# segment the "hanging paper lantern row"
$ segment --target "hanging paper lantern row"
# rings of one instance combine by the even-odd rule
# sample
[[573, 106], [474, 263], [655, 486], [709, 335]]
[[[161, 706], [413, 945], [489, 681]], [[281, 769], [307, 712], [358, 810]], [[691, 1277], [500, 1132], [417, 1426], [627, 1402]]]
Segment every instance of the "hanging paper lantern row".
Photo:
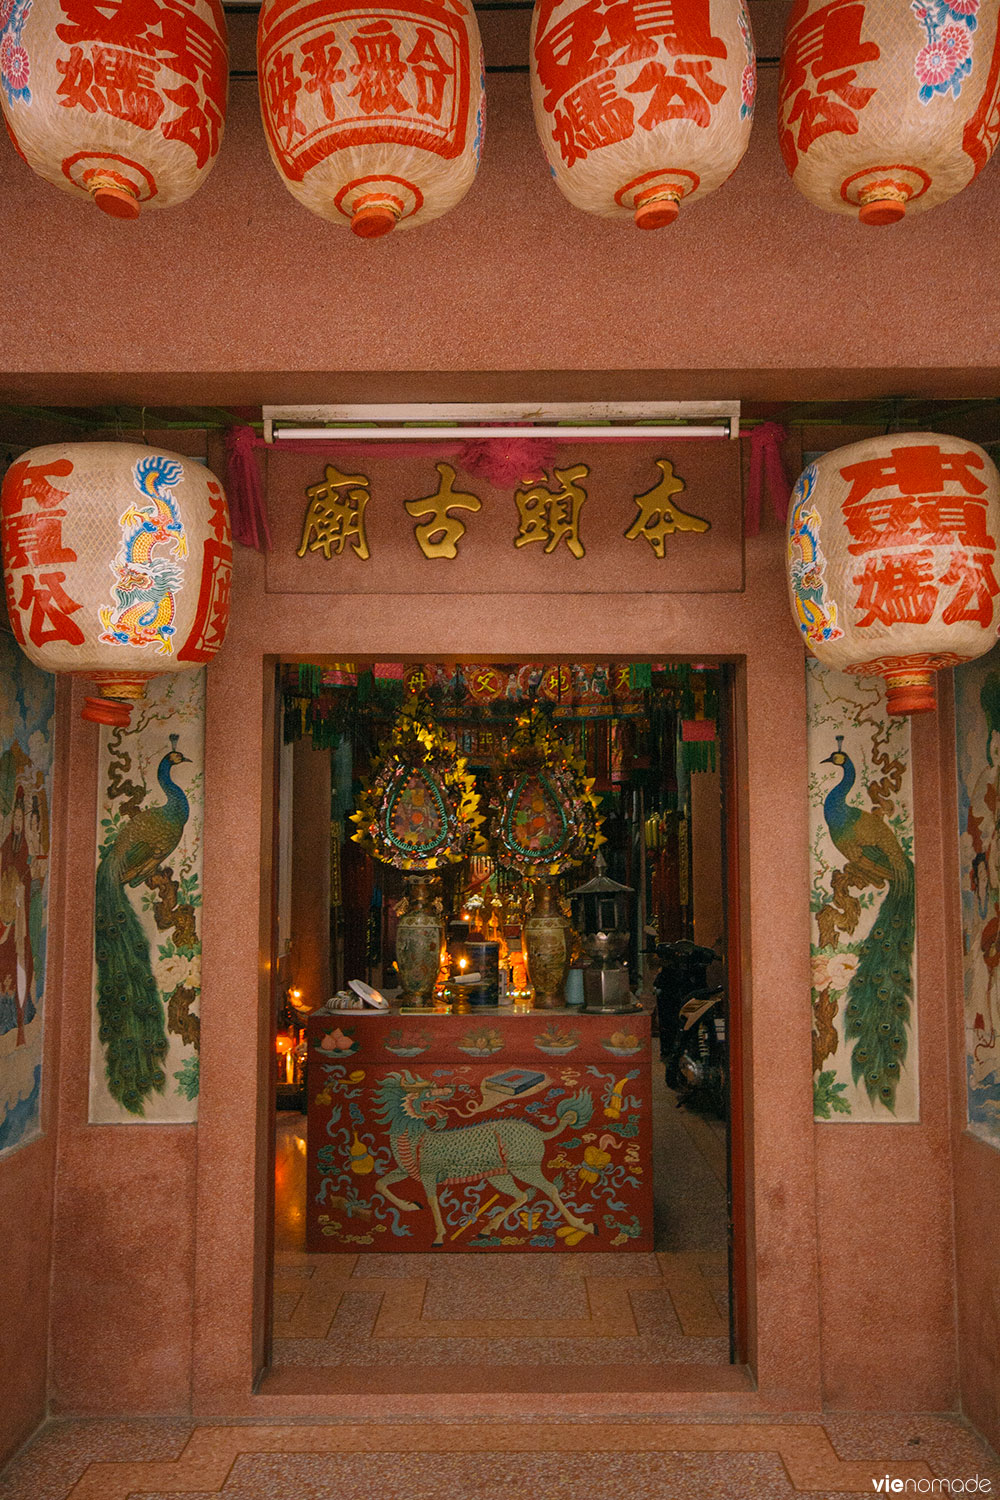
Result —
[[41, 669], [87, 676], [98, 685], [99, 697], [87, 699], [82, 716], [105, 723], [127, 725], [132, 702], [145, 696], [146, 683], [157, 674], [186, 671], [211, 660], [223, 642], [228, 624], [232, 558], [228, 510], [221, 485], [202, 465], [179, 455], [128, 443], [54, 444], [28, 451], [7, 471], [0, 496], [5, 591], [12, 630], [26, 655]]
[[865, 224], [884, 225], [940, 204], [969, 184], [990, 158], [998, 137], [996, 113], [1000, 94], [1000, 51], [996, 0], [923, 0], [917, 5], [895, 0], [863, 0], [833, 8], [827, 0], [796, 0], [789, 15], [782, 57], [780, 88], [780, 144], [786, 166], [799, 190], [815, 205], [836, 213], [855, 215]]
[[477, 21], [469, 0], [405, 0], [390, 9], [364, 8], [338, 0], [264, 0], [259, 14], [258, 49], [261, 108], [270, 155], [287, 189], [308, 209], [369, 239], [429, 221], [454, 208], [471, 186], [479, 165], [484, 125], [484, 70]]
[[789, 508], [788, 560], [791, 607], [808, 649], [825, 665], [858, 675], [883, 676], [888, 684], [888, 711], [902, 715], [934, 709], [933, 672], [984, 655], [997, 641], [997, 540], [1000, 533], [1000, 476], [985, 452], [972, 442], [935, 434], [909, 433], [871, 439], [827, 453], [806, 468], [795, 486]]
[[224, 128], [228, 86], [228, 42], [220, 0], [143, 0], [137, 4], [94, 5], [93, 0], [0, 0], [0, 102], [13, 143], [27, 164], [43, 179], [81, 198], [90, 198], [108, 215], [135, 218], [143, 205], [159, 209], [181, 203], [195, 191], [215, 161]]
[[531, 33], [531, 85], [536, 124], [556, 184], [574, 206], [605, 217], [632, 216], [638, 228], [653, 229], [673, 222], [683, 201], [695, 201], [719, 187], [737, 167], [749, 142], [756, 89], [756, 63], [751, 28], [742, 0], [692, 0], [675, 4], [606, 7], [597, 0], [536, 0]]
[[[368, 238], [430, 221], [458, 203], [474, 180], [483, 143], [484, 75], [477, 23], [469, 0], [406, 0], [391, 11], [359, 10], [339, 0], [263, 0], [258, 37], [261, 107], [269, 150], [286, 187], [309, 209]], [[833, 6], [826, 0], [795, 0], [787, 27], [781, 72], [780, 141], [787, 168], [804, 196], [823, 208], [881, 225], [943, 202], [974, 180], [996, 147], [1000, 82], [999, 6], [979, 0], [857, 0]], [[703, 197], [731, 176], [746, 150], [757, 89], [753, 37], [742, 0], [690, 0], [675, 5], [603, 8], [598, 0], [537, 0], [532, 24], [531, 73], [536, 122], [555, 182], [574, 206], [602, 216], [631, 216], [642, 229], [673, 222], [681, 202]], [[0, 0], [0, 102], [14, 146], [36, 174], [118, 218], [180, 203], [195, 191], [215, 160], [225, 123], [229, 54], [220, 0], [150, 0], [101, 8], [86, 0]]]
[[412, 702], [400, 711], [370, 786], [363, 792], [358, 809], [350, 818], [358, 826], [351, 838], [376, 859], [404, 870], [427, 871], [460, 861], [481, 845], [478, 830], [482, 823], [474, 778], [453, 742], [436, 727], [430, 705]]

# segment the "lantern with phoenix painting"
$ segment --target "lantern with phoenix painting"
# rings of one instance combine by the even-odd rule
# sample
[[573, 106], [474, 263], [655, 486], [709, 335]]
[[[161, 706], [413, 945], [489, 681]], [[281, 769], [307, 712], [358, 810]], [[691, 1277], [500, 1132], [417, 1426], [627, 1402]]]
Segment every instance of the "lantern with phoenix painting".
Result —
[[271, 157], [286, 187], [306, 208], [369, 239], [427, 222], [452, 209], [470, 188], [478, 169], [484, 122], [484, 78], [480, 37], [471, 0], [403, 0], [392, 8], [364, 7], [341, 0], [262, 0], [258, 32], [258, 67], [262, 116]]
[[782, 57], [780, 87], [780, 142], [785, 163], [798, 189], [816, 206], [881, 226], [940, 204], [967, 186], [989, 160], [997, 140], [996, 113], [1000, 95], [999, 8], [994, 0], [920, 0], [919, 5], [890, 0], [796, 0], [789, 14]]
[[43, 179], [119, 218], [135, 218], [143, 207], [158, 208], [179, 204], [195, 191], [215, 161], [223, 131], [228, 89], [228, 45], [220, 0], [134, 0], [128, 4], [95, 5], [92, 0], [0, 0], [0, 102], [14, 145], [27, 164]]
[[870, 439], [822, 455], [805, 469], [794, 488], [789, 511], [788, 560], [791, 609], [810, 652], [827, 666], [861, 676], [882, 676], [888, 685], [888, 711], [903, 715], [935, 708], [933, 672], [982, 656], [998, 641], [997, 545], [1000, 534], [1000, 475], [983, 449], [966, 440], [929, 433], [904, 433]]
[[25, 452], [7, 471], [0, 496], [5, 593], [12, 631], [27, 656], [43, 670], [81, 675], [97, 683], [97, 696], [87, 699], [82, 716], [108, 724], [128, 724], [131, 704], [144, 696], [147, 680], [159, 674], [191, 670], [211, 660], [223, 641], [228, 623], [232, 554], [228, 509], [221, 485], [203, 465], [180, 455], [138, 445], [96, 442], [50, 445]]
[[536, 126], [557, 185], [574, 206], [605, 217], [632, 217], [639, 228], [654, 229], [674, 221], [681, 204], [701, 198], [725, 182], [739, 164], [749, 141], [756, 89], [756, 64], [751, 27], [742, 0], [673, 0], [673, 4], [604, 6], [599, 0], [535, 0], [531, 40], [531, 82]]

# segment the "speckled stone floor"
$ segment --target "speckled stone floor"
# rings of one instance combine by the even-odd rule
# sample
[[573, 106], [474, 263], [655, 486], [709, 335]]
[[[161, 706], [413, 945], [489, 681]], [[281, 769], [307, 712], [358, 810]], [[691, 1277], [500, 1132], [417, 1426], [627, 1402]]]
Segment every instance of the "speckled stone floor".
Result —
[[0, 1496], [8, 1500], [208, 1500], [491, 1500], [498, 1494], [547, 1500], [603, 1500], [620, 1495], [633, 1500], [783, 1500], [803, 1493], [819, 1500], [875, 1493], [873, 1481], [886, 1477], [911, 1482], [905, 1493], [942, 1494], [934, 1479], [988, 1481], [995, 1495], [1000, 1487], [1000, 1463], [957, 1418], [835, 1415], [752, 1420], [626, 1419], [611, 1421], [576, 1420], [326, 1423], [282, 1425], [98, 1421], [53, 1423], [41, 1431], [0, 1477]]

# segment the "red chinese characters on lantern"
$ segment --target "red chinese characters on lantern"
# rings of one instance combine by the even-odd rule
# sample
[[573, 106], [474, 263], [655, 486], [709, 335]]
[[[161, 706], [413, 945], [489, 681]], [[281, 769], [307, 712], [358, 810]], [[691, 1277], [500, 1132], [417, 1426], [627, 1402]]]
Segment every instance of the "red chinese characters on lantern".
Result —
[[205, 539], [200, 589], [194, 623], [188, 638], [176, 653], [178, 661], [202, 663], [211, 661], [224, 641], [228, 625], [232, 575], [232, 547], [227, 506], [221, 487], [215, 480], [208, 480], [208, 494], [211, 507], [210, 529], [213, 534]]
[[62, 78], [56, 93], [63, 108], [79, 108], [92, 115], [102, 113], [148, 131], [157, 129], [164, 138], [188, 145], [200, 169], [217, 153], [225, 113], [228, 67], [221, 10], [216, 0], [208, 0], [212, 18], [187, 0], [62, 0], [63, 23], [54, 28], [64, 48], [55, 65]]
[[856, 135], [859, 129], [859, 115], [877, 91], [859, 82], [859, 70], [880, 58], [880, 47], [862, 36], [866, 10], [863, 0], [836, 0], [808, 14], [810, 0], [796, 0], [788, 25], [782, 61], [780, 111], [784, 126], [781, 133], [780, 147], [788, 170], [793, 174], [800, 158], [818, 138], [833, 133]]
[[409, 111], [411, 105], [399, 91], [399, 84], [406, 77], [407, 63], [400, 60], [402, 40], [394, 31], [389, 20], [381, 19], [359, 29], [350, 40], [358, 57], [350, 70], [357, 80], [348, 97], [358, 99], [358, 107], [365, 116]]
[[850, 553], [859, 559], [860, 569], [851, 576], [859, 591], [855, 606], [858, 626], [931, 623], [940, 605], [942, 623], [975, 622], [988, 628], [993, 618], [993, 600], [1000, 591], [994, 568], [996, 543], [987, 526], [988, 487], [980, 476], [985, 462], [975, 450], [944, 452], [937, 444], [893, 448], [888, 457], [876, 457], [841, 468], [840, 475], [850, 486], [842, 508]]
[[[302, 49], [302, 70], [306, 76], [305, 89], [307, 93], [318, 94], [326, 118], [331, 121], [337, 118], [335, 86], [346, 82], [347, 74], [341, 63], [342, 53], [339, 47], [320, 37], [307, 42]], [[286, 55], [284, 62], [290, 65], [292, 59]]]
[[461, 10], [429, 0], [409, 0], [385, 16], [347, 4], [324, 6], [320, 16], [293, 0], [262, 11], [258, 53], [263, 86], [265, 130], [282, 170], [290, 180], [301, 182], [310, 169], [343, 147], [390, 142], [427, 150], [444, 159], [458, 158], [465, 149], [471, 83], [469, 33]]
[[712, 75], [713, 60], [727, 58], [725, 42], [712, 34], [707, 0], [615, 0], [606, 7], [601, 0], [588, 0], [572, 9], [563, 8], [559, 0], [547, 0], [539, 8], [534, 57], [545, 109], [551, 118], [553, 138], [567, 167], [586, 157], [589, 152], [630, 139], [636, 128], [649, 131], [668, 121], [689, 120], [701, 127], [709, 126], [713, 108], [723, 97], [726, 89]]
[[68, 590], [66, 566], [77, 561], [77, 553], [63, 545], [62, 524], [68, 515], [64, 504], [69, 494], [54, 482], [72, 474], [72, 462], [64, 459], [44, 464], [23, 460], [12, 465], [5, 479], [2, 528], [8, 612], [15, 636], [22, 646], [29, 640], [36, 648], [58, 640], [74, 646], [84, 644], [84, 634], [73, 616], [81, 607]]

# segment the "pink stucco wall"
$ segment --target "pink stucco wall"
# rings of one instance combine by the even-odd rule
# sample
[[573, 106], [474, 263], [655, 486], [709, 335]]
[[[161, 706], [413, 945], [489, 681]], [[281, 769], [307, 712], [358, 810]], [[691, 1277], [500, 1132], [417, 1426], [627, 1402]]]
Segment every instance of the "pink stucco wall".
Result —
[[98, 727], [79, 718], [84, 688], [76, 684], [73, 711], [66, 724], [74, 787], [69, 801], [66, 857], [69, 903], [61, 978], [63, 1063], [58, 1080], [60, 1121], [55, 1188], [56, 1209], [52, 1259], [52, 1337], [50, 1397], [53, 1410], [161, 1412], [184, 1410], [189, 1394], [193, 1256], [196, 1131], [194, 1126], [90, 1126], [88, 1122]]
[[[747, 593], [735, 596], [373, 596], [366, 602], [264, 593], [261, 560], [239, 555], [232, 640], [209, 677], [202, 1108], [197, 1128], [86, 1125], [96, 730], [76, 723], [71, 736], [73, 795], [66, 803], [67, 935], [47, 1044], [55, 1050], [61, 1011], [63, 1059], [48, 1106], [60, 1129], [0, 1170], [0, 1213], [13, 1230], [7, 1250], [26, 1299], [25, 1330], [0, 1333], [0, 1358], [13, 1375], [0, 1446], [16, 1441], [43, 1412], [49, 1210], [55, 1193], [51, 1391], [55, 1411], [295, 1412], [306, 1407], [248, 1394], [265, 1356], [267, 1141], [266, 958], [259, 941], [269, 890], [269, 654], [479, 656], [716, 654], [738, 660], [745, 705], [746, 1056], [751, 1252], [751, 1351], [759, 1379], [758, 1406], [953, 1406], [957, 1400], [949, 1133], [956, 1163], [962, 1394], [969, 1414], [998, 1441], [995, 1225], [1000, 1171], [961, 1131], [945, 1068], [954, 985], [943, 972], [939, 898], [947, 860], [948, 752], [930, 731], [917, 730], [918, 774], [928, 793], [919, 813], [922, 1123], [897, 1127], [812, 1126], [810, 1106], [804, 712], [801, 650], [787, 619], [780, 551], [774, 530], [747, 548]], [[649, 237], [575, 213], [549, 181], [531, 127], [526, 78], [491, 75], [489, 132], [481, 177], [460, 210], [424, 230], [366, 246], [305, 213], [280, 186], [265, 152], [252, 84], [236, 84], [223, 156], [204, 188], [186, 207], [125, 226], [105, 220], [39, 181], [0, 143], [5, 296], [0, 304], [0, 397], [22, 400], [177, 402], [346, 399], [724, 395], [796, 399], [903, 392], [944, 397], [994, 392], [1000, 291], [994, 269], [1000, 171], [995, 164], [960, 199], [888, 232], [869, 231], [811, 209], [786, 180], [773, 133], [776, 74], [766, 72], [752, 149], [732, 182], [671, 229]], [[785, 4], [753, 6], [763, 51], [776, 51]]]
[[[918, 829], [922, 921], [932, 938], [919, 946], [924, 1114], [919, 1126], [817, 1127], [812, 1124], [808, 991], [804, 677], [801, 647], [788, 620], [780, 533], [774, 524], [746, 548], [747, 590], [740, 594], [646, 595], [304, 595], [266, 592], [264, 560], [239, 551], [231, 639], [210, 672], [207, 716], [202, 1086], [196, 1150], [194, 1128], [86, 1127], [85, 1039], [89, 1009], [89, 914], [81, 898], [66, 960], [64, 1068], [55, 1272], [53, 1402], [59, 1412], [179, 1410], [276, 1415], [323, 1408], [325, 1399], [251, 1394], [265, 1357], [268, 1184], [267, 934], [270, 928], [271, 667], [273, 655], [465, 657], [711, 655], [736, 659], [746, 704], [743, 868], [748, 967], [745, 1001], [751, 1350], [759, 1390], [734, 1399], [758, 1410], [835, 1406], [950, 1409], [957, 1402], [943, 998], [933, 911], [942, 851], [935, 736], [917, 730], [920, 773], [929, 792]], [[93, 798], [85, 794], [72, 807], [75, 884], [82, 893], [93, 852]], [[71, 748], [83, 784], [94, 755], [93, 730], [79, 724]], [[272, 505], [303, 507], [300, 493], [278, 487]]]
[[939, 758], [941, 722], [949, 723], [947, 691], [943, 714], [911, 720], [916, 881], [917, 1003], [919, 1012], [920, 1118], [918, 1125], [817, 1125], [818, 1206], [825, 1398], [830, 1407], [948, 1410], [957, 1398], [957, 1365], [953, 1303], [954, 1251], [951, 1209], [950, 1020], [946, 959], [950, 931], [941, 892], [946, 878], [946, 841], [954, 840], [947, 757]]
[[[366, 243], [306, 212], [283, 188], [267, 156], [253, 81], [233, 83], [228, 127], [217, 164], [199, 192], [179, 209], [147, 213], [132, 225], [110, 220], [38, 179], [0, 140], [1, 246], [6, 271], [0, 330], [6, 390], [20, 396], [95, 400], [95, 388], [138, 402], [392, 397], [405, 371], [409, 393], [545, 394], [610, 391], [695, 397], [708, 393], [800, 399], [878, 392], [966, 395], [995, 388], [1000, 287], [995, 276], [993, 227], [1000, 212], [1000, 171], [995, 163], [959, 198], [899, 226], [877, 231], [813, 208], [795, 191], [780, 160], [775, 125], [777, 71], [763, 71], [757, 121], [747, 156], [730, 182], [666, 230], [648, 234], [575, 211], [553, 185], [535, 135], [526, 75], [489, 75], [486, 146], [479, 178], [458, 210], [421, 229]], [[524, 59], [528, 14], [483, 14], [487, 61]], [[778, 52], [785, 2], [751, 4], [761, 52]], [[252, 67], [252, 20], [233, 17], [234, 54]], [[553, 372], [582, 372], [569, 390]], [[470, 382], [460, 372], [491, 372]]]
[[[948, 937], [945, 949], [950, 1037], [952, 1112], [953, 1196], [960, 1389], [963, 1410], [996, 1449], [1000, 1449], [1000, 1236], [1000, 1152], [967, 1130], [968, 1109], [963, 946], [958, 838], [953, 835], [945, 840], [945, 888], [948, 898], [944, 908]], [[942, 765], [946, 768], [945, 818], [957, 825], [955, 749], [952, 715], [948, 714], [939, 727]]]

